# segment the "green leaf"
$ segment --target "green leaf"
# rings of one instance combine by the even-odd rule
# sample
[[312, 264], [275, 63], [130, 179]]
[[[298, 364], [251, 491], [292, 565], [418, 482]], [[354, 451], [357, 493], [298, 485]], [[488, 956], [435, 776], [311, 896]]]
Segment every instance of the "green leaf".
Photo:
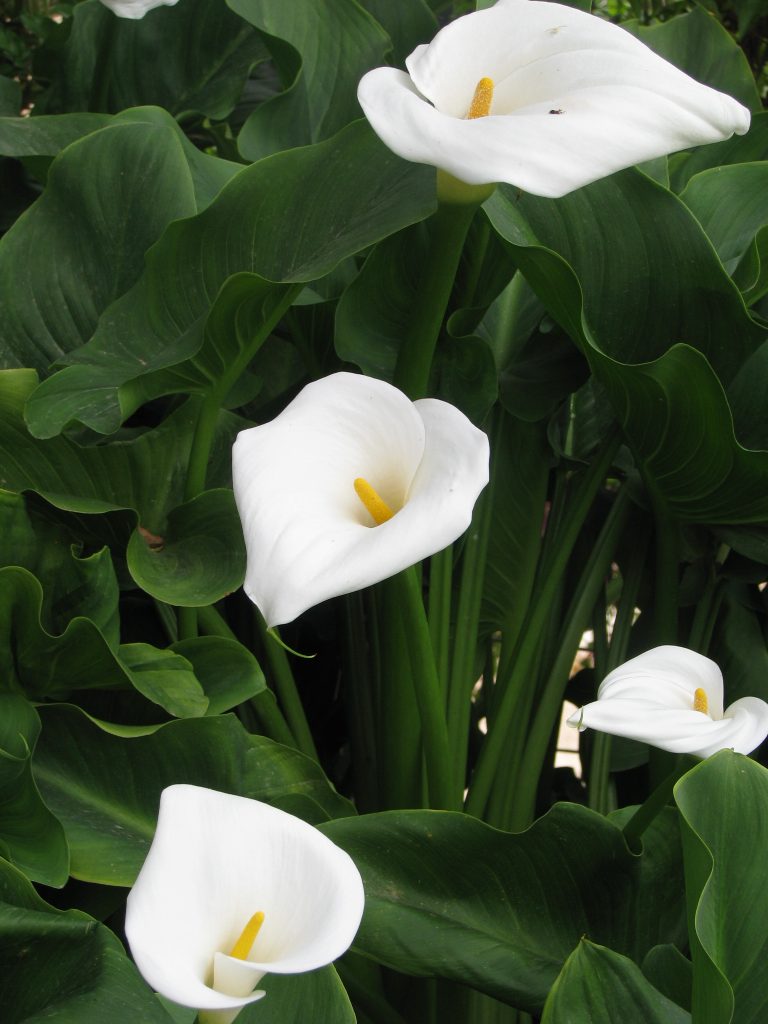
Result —
[[267, 1005], [271, 1019], [282, 1024], [306, 1024], [309, 1014], [313, 1020], [330, 1024], [355, 1024], [356, 1018], [345, 989], [332, 964], [317, 970], [300, 974], [288, 975], [268, 974], [259, 983], [259, 988], [266, 990], [268, 1002], [263, 1007], [253, 1004], [245, 1008], [237, 1018], [243, 1024], [263, 1024]]
[[[365, 72], [384, 63], [384, 55], [392, 46], [387, 32], [354, 0], [291, 0], [291, 4], [276, 4], [266, 0], [227, 0], [230, 7], [259, 30], [267, 46], [273, 48], [275, 39], [282, 43], [273, 53], [285, 80], [286, 91], [264, 103], [252, 113], [241, 131], [238, 142], [241, 153], [249, 160], [257, 160], [272, 153], [329, 138], [361, 114], [356, 97], [357, 84]], [[294, 52], [286, 55], [286, 45]]]
[[72, 143], [111, 124], [113, 119], [108, 115], [89, 113], [74, 113], [67, 115], [24, 117], [12, 115], [0, 117], [0, 154], [14, 157], [37, 156], [53, 156]]
[[761, 110], [762, 106], [755, 80], [744, 52], [721, 23], [698, 5], [689, 13], [647, 26], [640, 25], [636, 22], [625, 22], [622, 27], [636, 35], [643, 43], [694, 78], [734, 97], [752, 110]]
[[105, 128], [69, 146], [51, 166], [46, 191], [0, 241], [0, 302], [4, 309], [0, 337], [4, 366], [28, 366], [44, 371], [51, 362], [83, 344], [92, 335], [102, 311], [141, 276], [145, 252], [173, 219], [196, 212], [188, 166], [175, 132], [138, 124]]
[[768, 224], [768, 163], [747, 163], [712, 169], [698, 174], [691, 178], [680, 197], [696, 216], [713, 244], [724, 267], [732, 276], [761, 228]]
[[0, 78], [0, 115], [5, 116], [15, 116], [20, 110], [22, 99], [20, 86], [18, 82], [4, 76]]
[[364, 122], [356, 122], [329, 141], [269, 157], [239, 173], [201, 215], [174, 223], [148, 255], [146, 273], [136, 286], [108, 310], [91, 342], [66, 360], [75, 363], [45, 382], [26, 409], [31, 430], [39, 437], [52, 437], [74, 418], [103, 433], [115, 431], [125, 414], [118, 388], [126, 383], [128, 367], [133, 378], [179, 364], [195, 355], [202, 343], [203, 328], [214, 298], [230, 276], [245, 272], [276, 283], [308, 282], [331, 271], [339, 262], [403, 227], [428, 215], [434, 207], [434, 170], [402, 162], [387, 150]]
[[[635, 171], [626, 171], [548, 204], [501, 188], [484, 206], [495, 227], [511, 246], [518, 264], [555, 319], [577, 341], [604, 388], [634, 452], [674, 512], [685, 520], [711, 522], [753, 522], [767, 518], [766, 498], [767, 453], [745, 451], [734, 437], [729, 405], [720, 380], [731, 381], [763, 341], [764, 329], [749, 317], [736, 287], [728, 278], [696, 220], [678, 199]], [[696, 293], [697, 302], [680, 302], [680, 294]], [[682, 339], [690, 343], [669, 346]]]
[[208, 700], [207, 715], [219, 715], [255, 696], [266, 688], [264, 675], [256, 659], [247, 649], [237, 642], [223, 637], [205, 636], [175, 642], [170, 649], [185, 658], [192, 664], [195, 676], [199, 681]]
[[645, 957], [642, 964], [643, 973], [656, 988], [679, 1006], [691, 1010], [692, 964], [674, 945], [666, 944], [652, 948]]
[[625, 1024], [689, 1024], [692, 1016], [660, 993], [647, 981], [636, 964], [611, 950], [583, 938], [565, 964], [546, 1001], [540, 1024], [581, 1024], [588, 1020], [601, 1021], [620, 1020]]
[[159, 539], [153, 535], [150, 541], [137, 528], [132, 535], [127, 548], [128, 567], [136, 583], [155, 598], [170, 604], [185, 607], [198, 607], [212, 604], [241, 586], [245, 575], [245, 549], [241, 526], [232, 491], [228, 489], [218, 489], [205, 492], [170, 512], [164, 537]]
[[[57, 508], [91, 514], [120, 509], [134, 510], [142, 526], [153, 533], [162, 534], [166, 527], [168, 512], [181, 503], [193, 432], [198, 416], [197, 400], [187, 401], [155, 429], [97, 446], [82, 446], [62, 436], [41, 441], [30, 436], [22, 417], [25, 402], [37, 382], [35, 372], [24, 370], [0, 371], [0, 486], [13, 491], [34, 490]], [[243, 422], [227, 414], [222, 414], [209, 472], [209, 484], [214, 487], [230, 482], [229, 454], [233, 437]]]
[[709, 1024], [728, 1024], [731, 1020], [744, 1024], [761, 1024], [768, 1011], [768, 931], [764, 925], [768, 914], [768, 892], [755, 866], [755, 851], [764, 849], [768, 841], [768, 770], [746, 757], [724, 750], [693, 768], [675, 786], [675, 799], [681, 813], [687, 897], [692, 919], [690, 924], [693, 959], [693, 1017]]
[[118, 18], [98, 2], [77, 3], [73, 13], [72, 29], [57, 67], [59, 72], [41, 103], [46, 113], [89, 111], [113, 112], [146, 104], [161, 106], [178, 116], [195, 111], [216, 119], [225, 119], [235, 106], [251, 67], [268, 56], [253, 29], [221, 4], [212, 4], [205, 0], [184, 0], [183, 6], [162, 7], [137, 20]]
[[77, 910], [58, 911], [43, 902], [28, 881], [10, 865], [0, 860], [0, 990], [3, 994], [3, 1024], [28, 1024], [33, 1021], [50, 1021], [56, 1024], [103, 1024], [106, 1011], [112, 1024], [171, 1024], [171, 1020], [141, 978], [114, 935], [104, 926]]
[[32, 880], [56, 887], [64, 886], [69, 874], [69, 854], [63, 828], [43, 802], [31, 773], [31, 759], [40, 731], [40, 723], [36, 711], [22, 696], [0, 692], [0, 840], [6, 857]]
[[726, 588], [709, 656], [721, 667], [726, 684], [726, 705], [744, 696], [756, 696], [768, 702], [768, 651], [764, 629], [765, 611], [755, 599], [756, 593], [753, 589], [730, 582]]
[[425, 0], [402, 0], [395, 6], [388, 0], [360, 0], [362, 6], [374, 17], [390, 36], [393, 45], [392, 62], [400, 65], [418, 44], [429, 43], [438, 30], [437, 20]]
[[3, 527], [0, 536], [0, 566], [17, 566], [26, 569], [40, 580], [43, 586], [43, 600], [39, 619], [49, 633], [62, 632], [71, 619], [77, 616], [91, 619], [103, 634], [112, 648], [119, 643], [118, 585], [108, 548], [82, 558], [62, 528], [31, 513], [23, 496], [0, 490], [0, 512]]
[[260, 736], [248, 734], [234, 716], [188, 719], [167, 723], [150, 734], [127, 739], [105, 731], [76, 707], [51, 704], [40, 709], [43, 729], [33, 763], [34, 775], [47, 802], [64, 826], [71, 853], [71, 874], [88, 881], [127, 886], [133, 883], [154, 833], [160, 793], [168, 785], [184, 782], [263, 800], [313, 823], [352, 813], [349, 803], [337, 794], [315, 762], [296, 751]]
[[468, 816], [446, 812], [396, 811], [331, 822], [321, 829], [352, 856], [362, 874], [366, 890], [366, 908], [354, 948], [372, 959], [406, 973], [450, 978], [537, 1014], [568, 955], [584, 934], [638, 960], [659, 941], [684, 942], [684, 930], [677, 828], [673, 813], [657, 819], [642, 856], [631, 855], [618, 828], [601, 816], [575, 804], [559, 804], [522, 835], [500, 832]]
[[158, 649], [144, 642], [121, 645], [119, 655], [122, 665], [128, 670], [134, 687], [152, 702], [159, 705], [177, 718], [194, 718], [207, 714], [208, 700], [194, 673], [192, 664], [180, 654], [169, 649]]

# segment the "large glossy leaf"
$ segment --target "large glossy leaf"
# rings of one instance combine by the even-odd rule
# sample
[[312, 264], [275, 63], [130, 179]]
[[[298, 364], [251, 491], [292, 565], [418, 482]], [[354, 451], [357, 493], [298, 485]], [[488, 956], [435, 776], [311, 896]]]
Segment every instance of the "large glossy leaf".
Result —
[[216, 636], [192, 638], [174, 643], [170, 649], [190, 662], [208, 700], [207, 715], [220, 714], [253, 697], [264, 689], [266, 685], [263, 672], [255, 658], [246, 648], [236, 641]]
[[697, 6], [689, 13], [647, 26], [632, 21], [621, 26], [634, 33], [645, 44], [694, 78], [731, 95], [751, 109], [760, 111], [761, 103], [755, 80], [744, 52], [717, 18], [713, 17], [702, 7]]
[[[23, 406], [38, 380], [33, 371], [9, 370], [0, 374], [0, 486], [13, 491], [34, 490], [59, 508], [86, 513], [101, 513], [118, 509], [134, 510], [142, 527], [162, 537], [169, 511], [181, 503], [192, 437], [198, 408], [194, 400], [185, 403], [156, 428], [99, 446], [82, 446], [65, 437], [38, 440], [30, 436], [22, 417]], [[214, 487], [229, 482], [229, 448], [242, 421], [223, 413], [212, 456], [208, 482]]]
[[14, 157], [55, 156], [70, 144], [105, 127], [129, 124], [140, 124], [171, 129], [178, 139], [189, 167], [198, 210], [203, 209], [234, 174], [241, 170], [240, 164], [205, 153], [196, 147], [184, 133], [174, 118], [163, 108], [147, 106], [132, 108], [115, 115], [84, 113], [0, 118], [0, 152]]
[[[725, 273], [696, 220], [676, 198], [635, 171], [627, 171], [549, 204], [500, 188], [485, 207], [495, 227], [512, 246], [516, 259], [547, 308], [580, 346], [603, 385], [635, 453], [674, 511], [684, 519], [714, 522], [751, 522], [763, 520], [768, 512], [765, 482], [768, 455], [745, 451], [734, 438], [729, 406], [720, 380], [731, 381], [763, 339], [763, 329], [748, 316], [737, 289]], [[682, 339], [689, 344], [669, 346]]]
[[721, 261], [728, 272], [733, 274], [761, 228], [768, 224], [768, 162], [731, 165], [702, 172], [692, 177], [680, 197], [696, 216], [713, 244]]
[[9, 864], [0, 860], [0, 988], [4, 1024], [27, 1024], [34, 1021], [49, 1021], [55, 1024], [104, 1024], [106, 1012], [111, 1024], [171, 1024], [171, 1020], [141, 978], [114, 935], [104, 926], [77, 910], [59, 912], [41, 900], [29, 882]]
[[[384, 63], [384, 55], [391, 47], [389, 36], [356, 0], [291, 0], [291, 4], [278, 4], [265, 0], [227, 0], [230, 7], [264, 34], [267, 47], [278, 39], [282, 45], [273, 51], [284, 78], [285, 91], [264, 103], [251, 114], [237, 139], [240, 150], [247, 159], [256, 160], [275, 152], [328, 138], [361, 114], [356, 97], [357, 84], [365, 72]], [[294, 53], [286, 54], [286, 44]]]
[[768, 894], [755, 863], [755, 852], [764, 849], [768, 840], [768, 770], [755, 762], [731, 751], [722, 751], [687, 773], [675, 788], [675, 799], [682, 816], [687, 899], [692, 912], [693, 990], [693, 1017], [708, 1024], [727, 1024], [732, 1021], [742, 1024], [760, 1024], [768, 1012]]
[[144, 104], [160, 105], [175, 115], [199, 111], [213, 118], [225, 118], [233, 109], [252, 64], [266, 58], [266, 52], [252, 27], [229, 11], [224, 5], [203, 0], [186, 0], [181, 6], [157, 8], [138, 20], [119, 18], [95, 0], [86, 0], [75, 7], [70, 35], [58, 66], [58, 73], [42, 103], [47, 113], [74, 111], [116, 111]]
[[391, 4], [389, 0], [360, 0], [361, 4], [383, 27], [392, 39], [393, 51], [391, 58], [392, 63], [401, 63], [419, 43], [429, 43], [437, 31], [438, 23], [426, 0], [402, 0], [396, 5]]
[[62, 826], [44, 804], [32, 776], [30, 760], [40, 731], [39, 718], [33, 707], [20, 695], [0, 692], [0, 848], [2, 855], [33, 880], [52, 886], [63, 886], [69, 875], [69, 853]]
[[450, 978], [538, 1014], [563, 964], [583, 935], [639, 960], [658, 941], [684, 941], [684, 910], [680, 901], [679, 851], [674, 814], [665, 815], [646, 836], [646, 849], [641, 857], [630, 854], [617, 827], [601, 816], [575, 805], [560, 804], [520, 835], [499, 832], [471, 817], [444, 812], [396, 811], [329, 823], [321, 829], [352, 856], [365, 879], [366, 910], [354, 947], [366, 955], [406, 973]]
[[356, 122], [329, 141], [269, 157], [239, 173], [201, 215], [174, 224], [150, 253], [142, 281], [106, 312], [92, 341], [67, 360], [76, 363], [45, 382], [27, 410], [29, 424], [36, 436], [49, 437], [59, 432], [73, 417], [104, 433], [118, 428], [123, 415], [117, 389], [126, 382], [126, 363], [135, 377], [183, 362], [193, 356], [202, 344], [202, 328], [216, 294], [232, 274], [246, 272], [274, 282], [305, 282], [324, 275], [344, 259], [393, 232], [428, 215], [434, 207], [434, 171], [405, 163], [390, 153], [363, 122]]
[[134, 531], [127, 549], [128, 568], [135, 581], [152, 596], [167, 603], [184, 607], [206, 606], [214, 603], [241, 586], [245, 575], [245, 549], [242, 531], [232, 491], [228, 488], [204, 492], [171, 512], [164, 537], [148, 536], [139, 530]]
[[122, 125], [106, 128], [70, 145], [52, 165], [45, 193], [0, 241], [0, 346], [4, 366], [26, 366], [42, 370], [65, 353], [77, 348], [90, 338], [102, 311], [137, 281], [144, 266], [144, 254], [173, 219], [196, 212], [189, 167], [175, 132], [145, 125]]
[[235, 716], [227, 716], [171, 722], [146, 735], [126, 739], [106, 732], [75, 707], [52, 705], [40, 709], [43, 730], [33, 761], [34, 775], [48, 804], [62, 823], [71, 849], [71, 874], [82, 879], [116, 885], [131, 885], [144, 859], [155, 828], [160, 792], [169, 784], [186, 782], [263, 800], [314, 823], [351, 813], [350, 804], [336, 793], [316, 763], [292, 749], [246, 732]]
[[586, 1021], [620, 1020], [625, 1024], [689, 1024], [691, 1017], [689, 1013], [673, 1003], [651, 985], [634, 962], [604, 947], [583, 939], [566, 962], [546, 1001], [541, 1024], [582, 1024]]

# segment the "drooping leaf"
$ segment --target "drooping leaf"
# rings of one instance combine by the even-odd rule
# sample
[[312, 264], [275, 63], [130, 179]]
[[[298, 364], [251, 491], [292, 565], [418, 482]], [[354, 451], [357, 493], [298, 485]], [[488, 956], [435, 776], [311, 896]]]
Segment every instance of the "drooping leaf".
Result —
[[[253, 112], [241, 131], [238, 142], [241, 153], [249, 160], [257, 160], [272, 153], [327, 139], [361, 114], [356, 97], [357, 84], [365, 72], [384, 63], [384, 55], [391, 47], [389, 36], [356, 0], [294, 0], [289, 4], [277, 4], [264, 0], [227, 0], [230, 7], [259, 30], [267, 46], [271, 47], [284, 76], [285, 91], [264, 103]], [[293, 52], [287, 60], [286, 46]], [[276, 51], [274, 40], [282, 44]]]
[[692, 917], [690, 925], [693, 957], [693, 1016], [715, 1024], [737, 1021], [741, 1024], [758, 1024], [765, 1019], [768, 1006], [768, 897], [759, 872], [755, 870], [755, 851], [763, 849], [768, 839], [768, 770], [745, 756], [725, 750], [695, 766], [675, 787], [675, 800], [681, 813], [687, 899]]
[[[732, 415], [721, 381], [731, 381], [763, 339], [763, 329], [749, 317], [736, 287], [726, 275], [697, 222], [676, 198], [635, 171], [626, 171], [549, 204], [499, 188], [485, 207], [495, 227], [513, 248], [516, 259], [546, 307], [582, 349], [608, 397], [636, 455], [673, 510], [680, 518], [708, 522], [752, 522], [766, 519], [766, 453], [746, 451], [733, 436]], [[694, 290], [697, 302], [680, 302], [680, 296]]]
[[151, 734], [125, 738], [106, 731], [78, 709], [64, 705], [50, 705], [40, 709], [43, 730], [33, 761], [33, 773], [47, 802], [64, 826], [71, 853], [71, 873], [77, 878], [114, 885], [131, 885], [144, 859], [155, 828], [160, 792], [169, 784], [185, 782], [263, 800], [313, 823], [352, 813], [349, 803], [337, 794], [315, 762], [294, 750], [247, 732], [233, 715], [180, 720], [156, 728]]

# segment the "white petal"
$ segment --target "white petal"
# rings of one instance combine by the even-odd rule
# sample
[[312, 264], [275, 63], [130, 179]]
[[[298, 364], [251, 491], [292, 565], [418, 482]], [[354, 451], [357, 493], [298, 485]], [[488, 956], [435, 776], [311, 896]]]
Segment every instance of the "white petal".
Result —
[[645, 652], [618, 667], [606, 676], [598, 690], [598, 701], [636, 698], [654, 702], [660, 706], [672, 709], [692, 709], [696, 688], [703, 688], [707, 695], [709, 716], [718, 720], [723, 714], [723, 685], [722, 674], [715, 662], [690, 649], [671, 645], [664, 645]]
[[[750, 112], [735, 100], [691, 79], [623, 30], [596, 17], [560, 5], [536, 0], [501, 0], [492, 8], [461, 17], [439, 32], [431, 44], [417, 48], [407, 61], [411, 77], [387, 68], [375, 69], [361, 80], [357, 97], [375, 131], [392, 150], [407, 159], [434, 165], [473, 185], [504, 181], [535, 194], [556, 197], [627, 166], [683, 148], [719, 140], [749, 129]], [[491, 76], [496, 85], [491, 116], [464, 121], [478, 79]]]
[[251, 915], [260, 910], [266, 916], [247, 963], [237, 964], [238, 975], [251, 973], [254, 987], [265, 972], [290, 973], [314, 969], [335, 960], [348, 947], [359, 925], [364, 901], [361, 877], [351, 859], [317, 830], [294, 817], [262, 803], [193, 786], [178, 785], [163, 791], [156, 835], [144, 865], [127, 901], [126, 935], [137, 966], [151, 986], [172, 1001], [207, 1011], [238, 1008], [261, 997], [261, 993], [242, 995], [221, 993], [210, 987], [215, 953], [230, 951]]
[[100, 0], [104, 5], [111, 9], [116, 16], [129, 19], [136, 20], [143, 18], [146, 13], [156, 7], [164, 5], [172, 6], [176, 4], [179, 0]]
[[[329, 598], [361, 589], [396, 573], [448, 545], [467, 527], [478, 492], [487, 480], [488, 440], [460, 413], [445, 403], [428, 404], [426, 415], [399, 390], [380, 380], [341, 372], [307, 386], [273, 423], [240, 433], [233, 451], [234, 486], [248, 553], [245, 589], [271, 626], [288, 622], [310, 607]], [[357, 477], [364, 477], [398, 513], [386, 523], [374, 528], [352, 485]]]

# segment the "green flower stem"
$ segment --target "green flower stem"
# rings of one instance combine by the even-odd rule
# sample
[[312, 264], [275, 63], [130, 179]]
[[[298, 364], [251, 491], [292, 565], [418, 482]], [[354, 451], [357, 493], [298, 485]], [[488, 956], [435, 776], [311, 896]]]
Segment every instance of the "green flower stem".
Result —
[[[283, 317], [303, 287], [298, 284], [287, 287], [281, 298], [267, 316], [261, 327], [252, 338], [240, 338], [241, 345], [238, 355], [219, 378], [203, 400], [193, 437], [187, 471], [184, 500], [189, 501], [205, 490], [208, 465], [220, 409], [231, 389], [245, 371], [253, 358]], [[233, 331], [238, 327], [233, 323]]]
[[268, 688], [266, 688], [250, 699], [249, 704], [257, 717], [261, 729], [266, 736], [282, 745], [298, 749], [298, 745], [278, 705], [274, 693]]
[[492, 511], [492, 494], [486, 489], [476, 503], [470, 528], [466, 536], [462, 556], [462, 569], [455, 629], [455, 639], [448, 686], [448, 734], [453, 766], [453, 785], [456, 793], [463, 796], [466, 776], [471, 712], [471, 695], [475, 680], [475, 670], [481, 603]]
[[237, 637], [215, 605], [198, 608], [198, 621], [200, 630], [203, 634], [222, 637], [232, 640], [237, 641]]
[[698, 759], [685, 755], [676, 756], [674, 767], [626, 823], [622, 830], [626, 842], [629, 848], [635, 852], [640, 852], [642, 836], [658, 815], [671, 800], [674, 788], [679, 779], [698, 763]]
[[381, 808], [377, 774], [377, 765], [380, 759], [377, 729], [376, 698], [373, 671], [379, 660], [373, 658], [368, 636], [369, 631], [375, 624], [375, 616], [370, 617], [370, 622], [366, 621], [365, 602], [369, 594], [356, 592], [343, 597], [345, 628], [343, 657], [342, 690], [348, 719], [354, 782], [354, 799], [359, 813], [365, 813]]
[[411, 677], [420, 717], [430, 807], [438, 809], [459, 809], [460, 802], [451, 785], [451, 759], [442, 694], [416, 567], [412, 567], [392, 578], [389, 584], [397, 596], [411, 665]]
[[269, 670], [269, 674], [281, 709], [291, 733], [295, 737], [297, 749], [318, 762], [317, 752], [285, 650], [276, 638], [276, 628], [271, 631], [274, 635], [269, 635], [265, 622], [258, 609], [254, 607], [254, 616]]
[[[627, 532], [633, 538], [624, 575], [621, 593], [616, 612], [610, 645], [602, 658], [596, 656], [596, 677], [601, 680], [627, 659], [630, 637], [638, 595], [645, 567], [649, 538], [645, 517], [634, 516]], [[610, 794], [610, 768], [612, 739], [609, 734], [598, 732], [593, 736], [589, 772], [588, 806], [606, 815], [612, 808]]]
[[697, 605], [690, 631], [688, 646], [702, 654], [706, 655], [710, 644], [713, 631], [722, 603], [725, 592], [724, 587], [724, 580], [712, 569], [704, 591]]
[[430, 223], [430, 250], [420, 287], [419, 298], [403, 338], [395, 370], [394, 383], [412, 399], [423, 398], [427, 393], [433, 356], [444, 318], [469, 226], [478, 207], [478, 203], [440, 203]]
[[537, 786], [550, 743], [553, 728], [557, 728], [564, 692], [573, 660], [608, 569], [619, 538], [625, 526], [629, 510], [628, 489], [622, 488], [615, 500], [579, 581], [560, 634], [560, 646], [544, 687], [539, 694], [535, 713], [529, 730], [523, 757], [523, 771], [514, 792], [512, 787], [508, 790], [515, 801], [507, 821], [503, 825], [515, 831], [526, 827], [533, 819]]
[[377, 727], [377, 773], [380, 804], [376, 809], [393, 809], [424, 806], [422, 736], [419, 710], [412, 679], [414, 670], [409, 648], [408, 627], [401, 609], [401, 587], [396, 578], [384, 581], [372, 590], [378, 624], [378, 647], [373, 664], [379, 669], [375, 708]]
[[[431, 557], [430, 563], [428, 603], [428, 619], [432, 646], [434, 651], [438, 677], [442, 685], [446, 683], [449, 673], [453, 557], [453, 545], [449, 546]], [[447, 691], [442, 694], [447, 705]]]
[[678, 584], [679, 548], [680, 540], [678, 523], [669, 510], [665, 500], [652, 481], [646, 480], [646, 484], [651, 500], [655, 529], [654, 639], [656, 645], [673, 644], [678, 643]]
[[177, 608], [178, 628], [178, 638], [184, 640], [194, 638], [198, 636], [198, 608], [181, 606]]
[[498, 678], [496, 686], [498, 693], [493, 719], [489, 721], [489, 730], [472, 779], [466, 807], [467, 811], [477, 817], [483, 817], [500, 761], [503, 756], [515, 715], [519, 694], [531, 686], [533, 668], [541, 636], [548, 622], [551, 604], [559, 586], [577, 538], [594, 499], [605, 478], [619, 444], [619, 432], [613, 432], [604, 442], [596, 458], [586, 470], [567, 516], [563, 516], [562, 527], [557, 531], [556, 548], [547, 560], [547, 572], [539, 580], [529, 615], [521, 632], [521, 640], [509, 675], [506, 679]]

